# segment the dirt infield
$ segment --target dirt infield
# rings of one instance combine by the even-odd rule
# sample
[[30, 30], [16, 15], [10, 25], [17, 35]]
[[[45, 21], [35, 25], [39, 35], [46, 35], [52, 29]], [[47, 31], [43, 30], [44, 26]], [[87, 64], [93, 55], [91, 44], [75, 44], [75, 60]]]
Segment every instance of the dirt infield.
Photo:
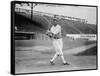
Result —
[[21, 58], [16, 61], [16, 74], [21, 73], [30, 73], [41, 72], [45, 72], [58, 71], [62, 71], [67, 70], [65, 71], [76, 70], [93, 69], [96, 69], [96, 56], [83, 56], [85, 57], [81, 56], [65, 56], [65, 60], [66, 59], [69, 64], [70, 62], [70, 65], [63, 65], [60, 59], [61, 58], [56, 59], [55, 65], [51, 65], [49, 62], [50, 56], [48, 58], [47, 54], [45, 57], [39, 56], [35, 57], [31, 55], [31, 56], [27, 58], [22, 58], [21, 60]]
[[[98, 68], [96, 66], [96, 55], [91, 55], [91, 56], [86, 55], [83, 56], [79, 55], [81, 56], [76, 56], [72, 54], [67, 54], [68, 51], [71, 51], [71, 49], [80, 48], [79, 50], [85, 50], [90, 47], [90, 48], [94, 46], [96, 46], [95, 42], [92, 42], [84, 40], [73, 40], [75, 41], [68, 39], [64, 39], [64, 48], [63, 50], [65, 58], [68, 63], [70, 63], [70, 65], [63, 65], [61, 59], [59, 58], [56, 59], [55, 64], [54, 66], [50, 64], [49, 59], [53, 56], [55, 52], [52, 46], [52, 42], [51, 41], [35, 40], [16, 40], [15, 43], [16, 43], [15, 46], [15, 63], [16, 61], [15, 66], [16, 66], [15, 68], [16, 74], [21, 73], [28, 73], [43, 72], [58, 71], [62, 71], [67, 70], [65, 71], [73, 70], [90, 69], [94, 69]], [[83, 45], [85, 48], [86, 49], [81, 48]], [[75, 51], [77, 51], [76, 49]]]

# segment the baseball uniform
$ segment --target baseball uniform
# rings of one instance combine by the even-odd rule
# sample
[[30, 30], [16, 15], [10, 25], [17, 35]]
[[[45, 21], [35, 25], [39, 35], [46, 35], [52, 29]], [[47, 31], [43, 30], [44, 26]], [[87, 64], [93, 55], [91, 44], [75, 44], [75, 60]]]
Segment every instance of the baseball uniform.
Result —
[[52, 40], [54, 48], [56, 52], [54, 56], [50, 61], [53, 62], [56, 58], [57, 56], [61, 56], [61, 58], [63, 62], [63, 63], [67, 63], [66, 62], [64, 58], [62, 50], [63, 50], [63, 41], [61, 33], [61, 27], [58, 23], [56, 26], [52, 26], [50, 30], [50, 32], [54, 34], [54, 36]]

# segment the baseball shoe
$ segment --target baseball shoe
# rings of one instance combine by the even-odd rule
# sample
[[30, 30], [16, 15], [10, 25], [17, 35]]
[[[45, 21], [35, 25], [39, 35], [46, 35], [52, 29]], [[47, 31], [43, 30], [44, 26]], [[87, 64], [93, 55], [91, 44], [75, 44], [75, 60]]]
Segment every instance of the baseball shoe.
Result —
[[50, 61], [51, 65], [55, 65], [56, 64], [52, 61]]
[[66, 62], [64, 63], [62, 64], [64, 65], [70, 65], [70, 64]]

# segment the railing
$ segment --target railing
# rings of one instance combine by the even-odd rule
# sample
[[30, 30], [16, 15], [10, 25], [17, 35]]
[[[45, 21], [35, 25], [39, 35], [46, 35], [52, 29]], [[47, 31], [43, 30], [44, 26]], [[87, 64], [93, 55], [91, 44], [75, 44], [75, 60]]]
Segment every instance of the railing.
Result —
[[97, 39], [97, 35], [95, 34], [66, 34], [66, 38], [67, 37], [74, 39], [81, 39], [92, 40], [96, 41]]

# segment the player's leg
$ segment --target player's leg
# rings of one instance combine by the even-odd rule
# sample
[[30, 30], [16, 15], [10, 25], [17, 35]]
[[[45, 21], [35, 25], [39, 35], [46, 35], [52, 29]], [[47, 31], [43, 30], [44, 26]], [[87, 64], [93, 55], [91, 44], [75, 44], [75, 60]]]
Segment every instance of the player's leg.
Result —
[[62, 51], [63, 49], [63, 44], [62, 39], [58, 39], [58, 47], [59, 45], [58, 50], [59, 48], [59, 53], [64, 64], [64, 65], [67, 64], [68, 64], [65, 59]]
[[63, 39], [62, 38], [58, 40], [59, 42], [60, 47], [63, 51]]
[[53, 40], [53, 46], [56, 52], [53, 57], [50, 61], [52, 63], [53, 63], [55, 59], [56, 59], [58, 54], [57, 49], [57, 44], [56, 40]]
[[51, 64], [55, 64], [54, 61], [57, 57], [59, 54], [55, 53], [55, 54], [51, 60], [50, 61]]
[[60, 56], [64, 64], [65, 62], [66, 64], [66, 61], [62, 52], [62, 50], [60, 50]]

